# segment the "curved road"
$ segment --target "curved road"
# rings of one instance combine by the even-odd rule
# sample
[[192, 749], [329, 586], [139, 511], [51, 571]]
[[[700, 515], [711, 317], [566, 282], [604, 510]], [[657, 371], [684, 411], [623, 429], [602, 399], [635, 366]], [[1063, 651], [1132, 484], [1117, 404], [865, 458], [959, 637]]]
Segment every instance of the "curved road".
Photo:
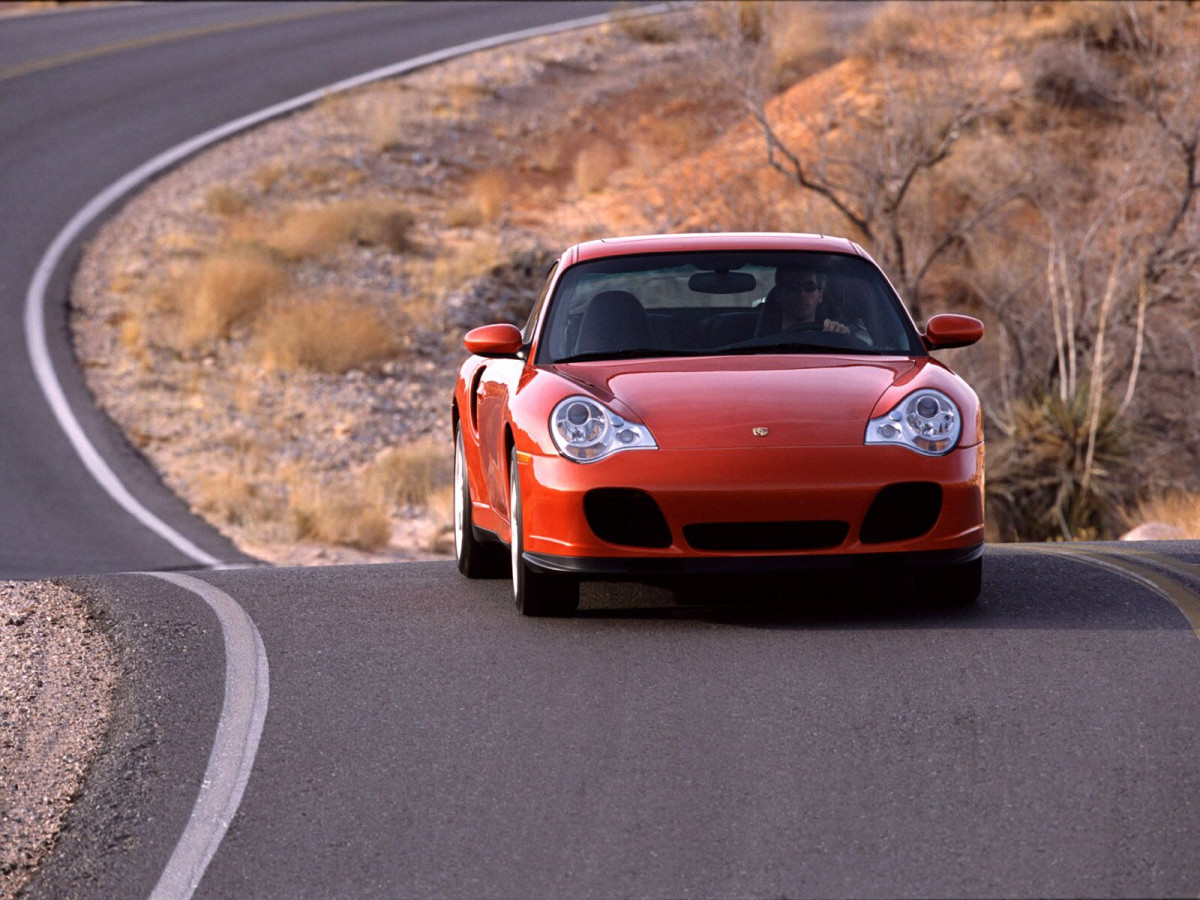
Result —
[[[195, 897], [606, 896], [1195, 896], [1200, 889], [1200, 544], [989, 547], [982, 600], [968, 611], [894, 600], [877, 584], [763, 582], [662, 588], [586, 585], [582, 615], [566, 620], [524, 620], [513, 612], [506, 582], [467, 582], [447, 563], [317, 569], [208, 571], [195, 578], [95, 573], [186, 567], [193, 562], [132, 520], [83, 471], [33, 383], [19, 325], [24, 292], [41, 253], [67, 220], [106, 185], [164, 149], [218, 124], [340, 78], [475, 37], [594, 11], [532, 4], [400, 6], [154, 4], [0, 20], [0, 316], [0, 423], [0, 578], [73, 573], [122, 649], [126, 672], [108, 739], [52, 856], [27, 891], [32, 898], [183, 897]], [[60, 376], [93, 441], [143, 503], [212, 555], [232, 562], [233, 549], [184, 510], [89, 403], [64, 337], [62, 272], [51, 282], [51, 346]], [[222, 771], [241, 778], [208, 838], [189, 839], [206, 801], [231, 789]], [[167, 878], [183, 858], [193, 881]]]

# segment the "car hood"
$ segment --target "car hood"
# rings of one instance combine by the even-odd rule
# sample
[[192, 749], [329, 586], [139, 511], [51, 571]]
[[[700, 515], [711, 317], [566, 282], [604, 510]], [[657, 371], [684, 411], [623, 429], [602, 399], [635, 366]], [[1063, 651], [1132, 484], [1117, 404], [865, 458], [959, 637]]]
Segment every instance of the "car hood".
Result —
[[[582, 362], [556, 365], [554, 370], [617, 409], [646, 423], [662, 449], [725, 449], [746, 447], [859, 445], [863, 442], [866, 424], [883, 391], [920, 365], [909, 357], [883, 357], [865, 360], [861, 357], [774, 355]], [[754, 432], [766, 428], [766, 435]]]

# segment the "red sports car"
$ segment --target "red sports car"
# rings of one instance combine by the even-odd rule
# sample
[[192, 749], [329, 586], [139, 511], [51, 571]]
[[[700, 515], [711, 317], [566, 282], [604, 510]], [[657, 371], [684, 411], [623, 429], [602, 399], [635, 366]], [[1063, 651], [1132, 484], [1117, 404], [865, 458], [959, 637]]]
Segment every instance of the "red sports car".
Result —
[[846, 239], [800, 234], [693, 234], [595, 240], [570, 247], [556, 262], [523, 330], [508, 324], [485, 325], [466, 334], [470, 357], [461, 368], [453, 398], [455, 457], [455, 543], [459, 569], [470, 578], [511, 574], [516, 607], [526, 615], [562, 615], [577, 608], [580, 579], [650, 580], [681, 575], [826, 569], [878, 575], [887, 584], [907, 583], [934, 596], [970, 602], [979, 594], [983, 543], [984, 448], [979, 400], [970, 387], [929, 352], [979, 341], [983, 323], [963, 315], [937, 315], [919, 332], [888, 280], [862, 247]]

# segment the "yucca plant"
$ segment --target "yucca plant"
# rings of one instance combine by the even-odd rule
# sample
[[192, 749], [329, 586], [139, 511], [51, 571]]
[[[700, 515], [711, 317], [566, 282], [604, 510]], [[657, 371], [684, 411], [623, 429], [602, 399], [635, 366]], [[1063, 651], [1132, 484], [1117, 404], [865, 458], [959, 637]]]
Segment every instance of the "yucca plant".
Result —
[[989, 444], [987, 495], [989, 519], [999, 538], [1006, 540], [1068, 540], [1108, 538], [1119, 524], [1120, 510], [1132, 494], [1123, 476], [1129, 453], [1125, 435], [1126, 422], [1118, 418], [1118, 409], [1106, 398], [1101, 400], [1096, 420], [1094, 443], [1089, 461], [1088, 449], [1094, 400], [1086, 383], [1065, 400], [1057, 393], [1038, 393], [1014, 404], [1009, 433]]

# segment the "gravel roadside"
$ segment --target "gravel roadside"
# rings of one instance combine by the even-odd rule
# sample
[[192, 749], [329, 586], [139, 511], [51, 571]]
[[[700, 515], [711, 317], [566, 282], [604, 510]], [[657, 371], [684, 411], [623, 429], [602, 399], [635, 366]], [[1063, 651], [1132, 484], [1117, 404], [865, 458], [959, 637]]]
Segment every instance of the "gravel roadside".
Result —
[[117, 654], [96, 615], [81, 596], [54, 582], [28, 583], [4, 582], [0, 584], [0, 764], [0, 898], [14, 897], [55, 843], [68, 805], [81, 789], [89, 766], [99, 753], [118, 680]]

